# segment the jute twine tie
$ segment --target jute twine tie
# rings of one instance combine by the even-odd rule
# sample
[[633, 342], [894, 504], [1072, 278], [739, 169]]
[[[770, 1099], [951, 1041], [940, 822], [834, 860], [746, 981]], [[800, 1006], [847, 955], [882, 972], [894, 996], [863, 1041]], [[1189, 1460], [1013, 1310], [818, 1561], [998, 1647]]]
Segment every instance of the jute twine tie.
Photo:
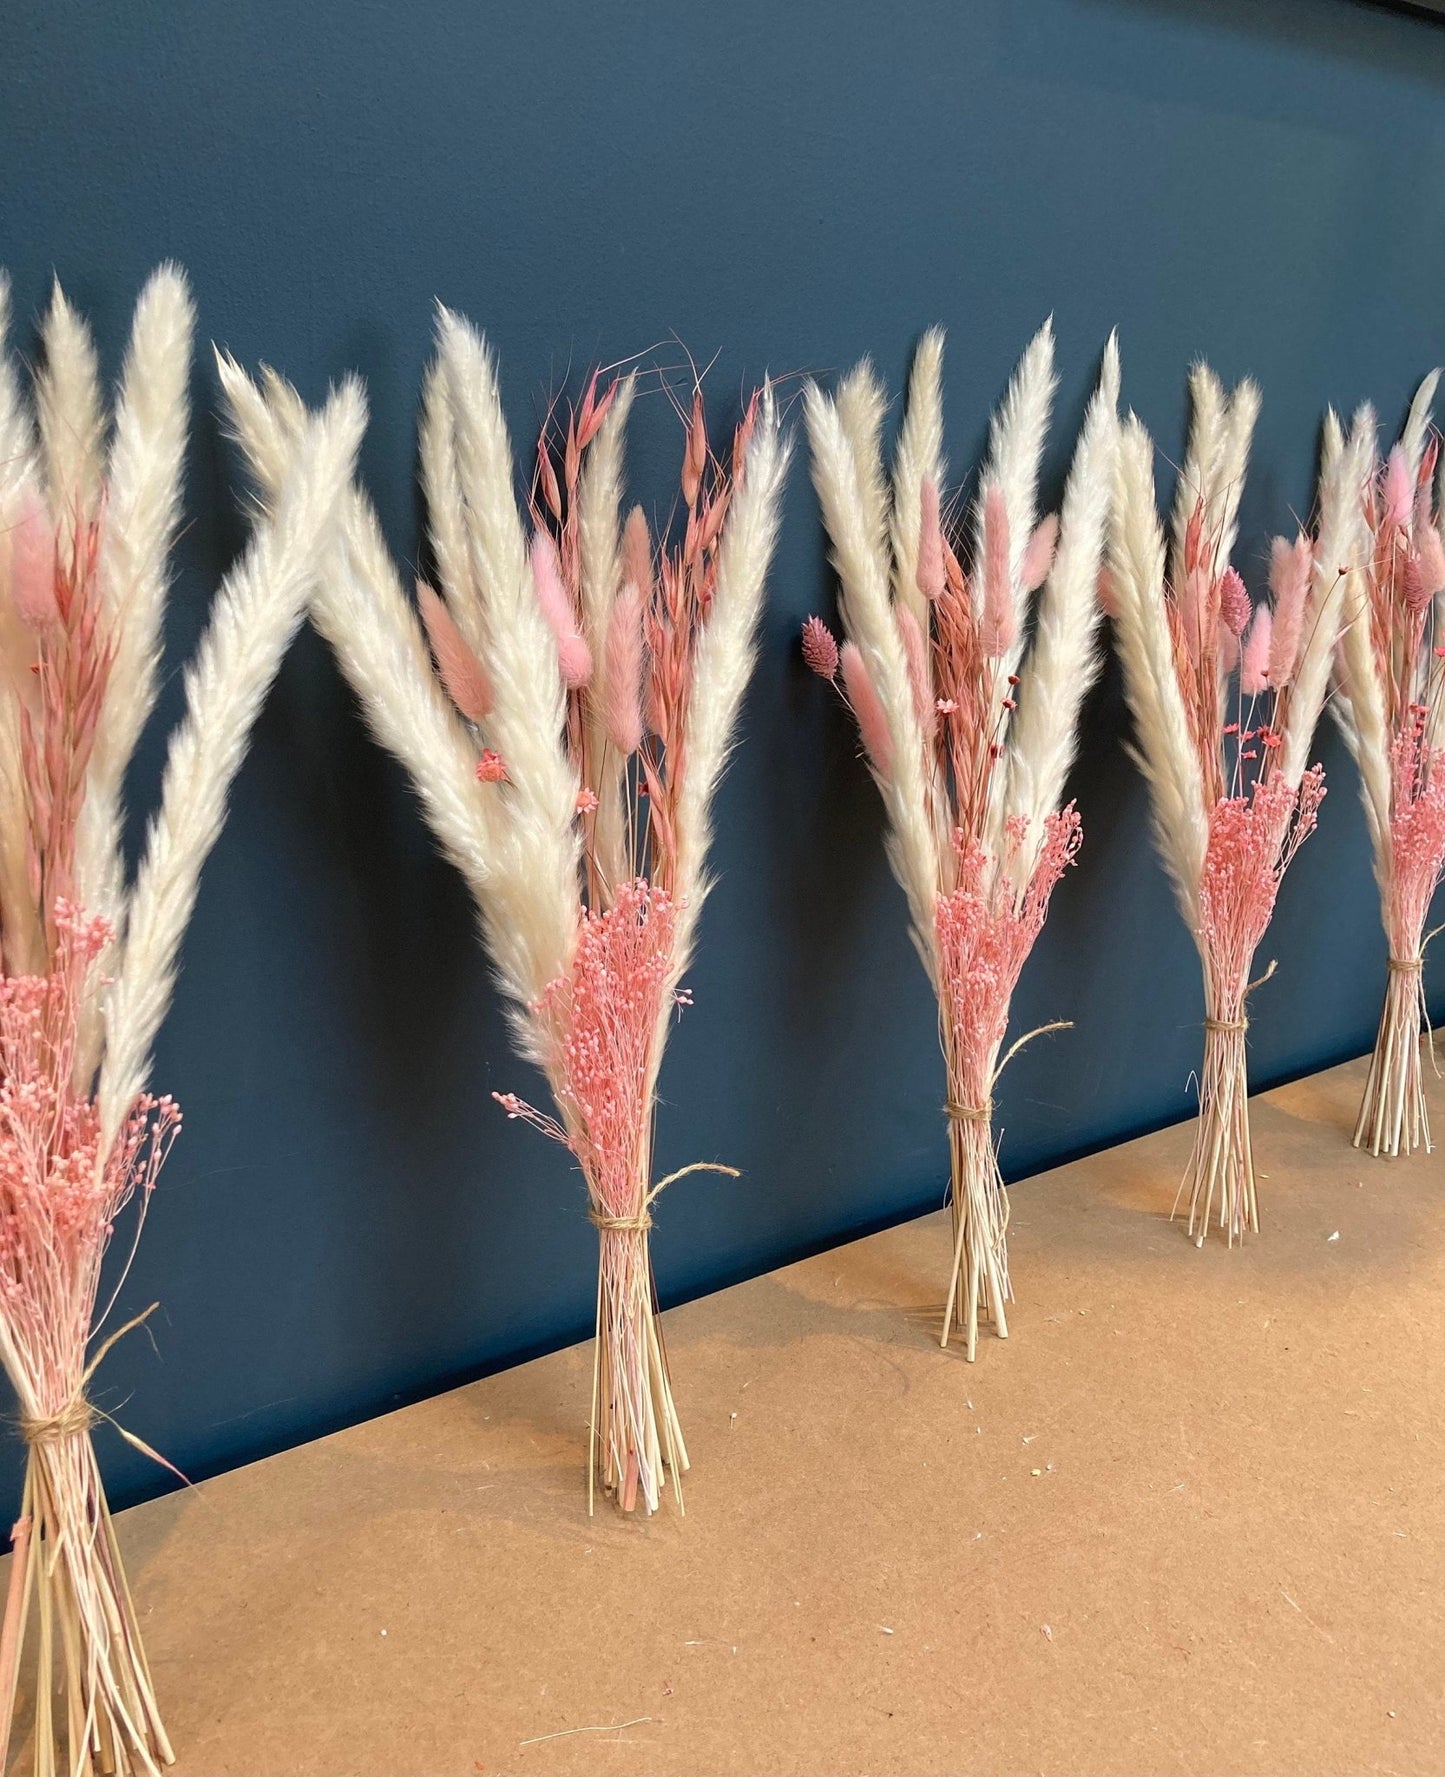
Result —
[[[1205, 1030], [1209, 1032], [1232, 1033], [1245, 1034], [1249, 1028], [1249, 1020], [1245, 1016], [1232, 1020], [1226, 1020], [1207, 1015], [1203, 1022]], [[1266, 983], [1276, 971], [1278, 965], [1276, 959], [1271, 961], [1264, 974], [1246, 986], [1241, 996], [1241, 1000], [1247, 999], [1256, 989]]]
[[980, 1104], [970, 1105], [951, 1099], [946, 1100], [943, 1106], [944, 1115], [952, 1122], [991, 1122], [994, 1110], [992, 1091], [1008, 1064], [1021, 1049], [1039, 1035], [1073, 1028], [1072, 1021], [1054, 1021], [1038, 1027], [1026, 1033], [1015, 1041], [995, 1068], [988, 1083], [988, 1093]]
[[84, 1435], [98, 1422], [100, 1415], [81, 1390], [54, 1415], [35, 1417], [21, 1415], [19, 1422], [20, 1435], [28, 1446], [57, 1445], [71, 1438]]
[[589, 1208], [589, 1218], [600, 1233], [645, 1233], [653, 1226], [650, 1207], [663, 1190], [671, 1184], [692, 1173], [708, 1171], [736, 1178], [741, 1176], [738, 1169], [718, 1163], [698, 1162], [684, 1167], [662, 1179], [648, 1191], [638, 1212], [629, 1215], [615, 1216], [593, 1206]]
[[1401, 959], [1392, 955], [1387, 958], [1388, 967], [1391, 972], [1404, 974], [1411, 973], [1418, 973], [1423, 970], [1424, 960], [1423, 954], [1412, 959]]

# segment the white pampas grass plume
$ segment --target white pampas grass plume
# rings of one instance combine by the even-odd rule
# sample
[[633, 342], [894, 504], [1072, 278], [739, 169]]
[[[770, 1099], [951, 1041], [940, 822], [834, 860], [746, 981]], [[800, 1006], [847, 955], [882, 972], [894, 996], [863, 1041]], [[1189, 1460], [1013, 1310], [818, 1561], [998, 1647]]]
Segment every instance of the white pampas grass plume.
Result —
[[428, 534], [438, 576], [450, 602], [449, 612], [474, 656], [484, 647], [481, 608], [472, 571], [461, 491], [457, 476], [454, 431], [446, 376], [440, 361], [433, 360], [425, 373], [419, 443], [421, 482], [426, 494]]
[[[996, 487], [1001, 491], [1009, 541], [1008, 570], [1016, 633], [1022, 630], [1023, 611], [1022, 561], [1035, 525], [1037, 483], [1056, 383], [1052, 321], [1047, 319], [1022, 356], [1003, 399], [991, 421], [988, 457], [980, 483], [985, 490]], [[984, 561], [987, 551], [986, 499], [977, 503], [975, 526], [977, 558]], [[976, 602], [981, 604], [985, 588], [976, 588]]]
[[151, 276], [138, 301], [122, 377], [109, 456], [99, 561], [114, 653], [107, 692], [96, 734], [87, 798], [77, 840], [77, 881], [81, 904], [117, 923], [123, 894], [122, 795], [125, 774], [156, 697], [171, 549], [181, 513], [182, 478], [189, 414], [188, 393], [195, 313], [184, 274], [175, 265], [163, 265]]
[[1439, 384], [1441, 373], [1439, 369], [1434, 369], [1422, 380], [1411, 403], [1400, 441], [1411, 489], [1415, 488], [1430, 431], [1432, 405]]
[[499, 907], [490, 922], [494, 936], [503, 932], [510, 955], [501, 972], [526, 1005], [569, 967], [577, 927], [580, 842], [574, 818], [580, 783], [563, 745], [564, 693], [556, 640], [538, 603], [513, 489], [513, 461], [490, 350], [466, 321], [442, 307], [438, 319], [438, 352], [447, 380], [472, 569], [482, 607], [485, 633], [479, 654], [494, 690], [494, 704], [489, 720], [489, 743], [503, 756], [508, 774], [506, 841], [513, 863], [506, 866], [499, 853], [490, 894], [509, 904], [504, 918]]
[[[686, 768], [678, 801], [674, 890], [676, 912], [670, 982], [675, 987], [690, 959], [698, 918], [710, 884], [705, 872], [713, 799], [733, 742], [739, 709], [756, 659], [757, 630], [781, 519], [781, 498], [792, 446], [781, 433], [771, 384], [764, 386], [739, 483], [733, 491], [719, 541], [716, 586], [712, 607], [697, 644], [688, 720]], [[663, 1029], [671, 1012], [664, 1009]]]
[[35, 448], [28, 411], [20, 392], [9, 350], [11, 294], [8, 276], [0, 271], [0, 534], [8, 529], [23, 490], [36, 480]]
[[65, 532], [96, 515], [103, 487], [105, 424], [98, 365], [90, 328], [67, 301], [57, 281], [42, 329], [44, 361], [35, 381], [36, 410], [48, 502], [53, 522]]
[[923, 622], [926, 584], [942, 586], [941, 534], [937, 563], [930, 557], [920, 570], [920, 540], [927, 528], [920, 524], [926, 482], [932, 486], [932, 512], [936, 522], [938, 491], [943, 487], [947, 471], [944, 457], [941, 376], [944, 330], [936, 326], [924, 333], [916, 350], [909, 378], [905, 413], [894, 461], [890, 526], [894, 601]]
[[1076, 749], [1079, 712], [1102, 664], [1098, 640], [1102, 612], [1097, 590], [1115, 492], [1119, 429], [1117, 410], [1120, 376], [1117, 336], [1111, 335], [1105, 348], [1098, 385], [1089, 405], [1068, 477], [1051, 568], [1038, 601], [1034, 638], [1024, 671], [1011, 733], [1007, 812], [1027, 818], [1028, 844], [1020, 851], [1019, 870], [1031, 872], [1047, 817], [1060, 806]]
[[882, 460], [882, 430], [887, 398], [871, 361], [865, 357], [840, 381], [834, 399], [840, 423], [849, 442], [857, 470], [864, 528], [881, 571], [886, 572], [889, 525], [889, 497]]
[[427, 582], [419, 580], [417, 584], [418, 607], [443, 685], [462, 716], [470, 723], [480, 726], [491, 708], [492, 694], [483, 668], [452, 618], [443, 599]]
[[[331, 645], [375, 735], [407, 769], [434, 833], [476, 898], [482, 894], [495, 842], [494, 803], [475, 782], [476, 750], [433, 673], [425, 639], [390, 558], [371, 504], [354, 487], [344, 498], [339, 543], [323, 561], [312, 605], [313, 621]], [[307, 412], [294, 388], [273, 374], [267, 376], [264, 395], [232, 359], [217, 353], [217, 364], [234, 428], [266, 505], [274, 504], [306, 428]]]
[[135, 885], [119, 966], [108, 996], [106, 1045], [98, 1093], [105, 1149], [147, 1081], [152, 1043], [171, 999], [182, 937], [194, 905], [201, 867], [221, 831], [228, 793], [244, 756], [254, 721], [306, 606], [323, 553], [331, 547], [338, 506], [350, 479], [366, 415], [360, 387], [350, 382], [335, 394], [299, 452], [294, 475], [280, 491], [274, 517], [263, 524], [243, 560], [224, 582], [196, 658], [186, 676], [187, 715], [171, 740], [162, 792]]
[[[1357, 614], [1350, 596], [1367, 560], [1368, 538], [1362, 506], [1374, 459], [1373, 416], [1363, 424], [1358, 420], [1346, 445], [1335, 453], [1321, 481], [1319, 523], [1311, 588], [1304, 619], [1304, 635], [1285, 720], [1278, 766], [1285, 782], [1297, 787], [1307, 766], [1314, 731], [1328, 691], [1342, 622], [1353, 630]], [[1353, 657], [1347, 650], [1347, 668], [1353, 681]], [[1367, 615], [1359, 626], [1362, 636], [1369, 625]], [[1361, 688], [1369, 710], [1368, 686], [1362, 683]]]
[[814, 479], [831, 545], [831, 557], [840, 581], [840, 607], [846, 636], [858, 649], [885, 714], [891, 742], [889, 775], [879, 782], [889, 819], [889, 860], [908, 901], [913, 939], [931, 979], [936, 979], [934, 913], [939, 875], [939, 857], [904, 646], [892, 612], [888, 572], [872, 545], [862, 513], [859, 477], [851, 446], [834, 404], [812, 383], [803, 397]]
[[1200, 766], [1189, 736], [1188, 720], [1178, 686], [1165, 604], [1165, 544], [1156, 509], [1152, 440], [1140, 421], [1131, 413], [1123, 425], [1118, 447], [1115, 503], [1110, 531], [1110, 575], [1118, 646], [1136, 732], [1134, 753], [1149, 787], [1156, 843], [1190, 932], [1198, 930], [1198, 890], [1208, 839], [1208, 821]]

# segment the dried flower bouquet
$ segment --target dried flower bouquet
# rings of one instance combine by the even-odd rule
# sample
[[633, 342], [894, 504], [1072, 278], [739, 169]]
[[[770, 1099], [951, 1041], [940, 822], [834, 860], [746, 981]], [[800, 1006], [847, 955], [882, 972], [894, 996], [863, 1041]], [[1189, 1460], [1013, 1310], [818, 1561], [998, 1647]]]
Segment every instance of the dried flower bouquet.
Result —
[[[589, 1497], [598, 1478], [624, 1509], [656, 1510], [669, 1470], [676, 1488], [688, 1463], [659, 1327], [648, 1236], [655, 1197], [680, 1174], [652, 1183], [652, 1132], [658, 1073], [706, 892], [712, 802], [750, 674], [788, 455], [769, 388], [754, 396], [724, 461], [710, 453], [700, 394], [686, 417], [678, 540], [654, 542], [640, 507], [622, 517], [624, 434], [636, 379], [591, 380], [577, 409], [544, 429], [525, 522], [515, 499], [513, 460], [489, 349], [466, 322], [443, 309], [424, 405], [420, 453], [439, 588], [418, 585], [419, 625], [361, 495], [353, 496], [345, 541], [315, 607], [379, 738], [409, 767], [439, 840], [469, 881], [522, 1053], [545, 1073], [558, 1111], [553, 1119], [508, 1093], [499, 1101], [570, 1148], [582, 1168], [600, 1244]], [[245, 441], [264, 488], [274, 485], [302, 410], [276, 378], [259, 391], [226, 366]]]
[[888, 814], [890, 862], [908, 900], [912, 936], [938, 997], [940, 1038], [947, 1068], [953, 1251], [941, 1343], [957, 1318], [973, 1361], [981, 1312], [1007, 1337], [1007, 1206], [992, 1125], [993, 1098], [1013, 990], [1045, 918], [1052, 890], [1079, 848], [1080, 817], [1061, 801], [1075, 749], [1078, 711], [1099, 667], [1097, 585], [1114, 477], [1118, 359], [1112, 338], [1068, 478], [1061, 518], [1036, 516], [1037, 481], [1055, 383], [1052, 330], [1047, 324], [1026, 351], [992, 426], [989, 454], [969, 523], [972, 560], [968, 572], [946, 535], [942, 515], [941, 331], [927, 333], [917, 352], [889, 489], [881, 461], [884, 392], [866, 360], [844, 380], [832, 400], [812, 386], [805, 399], [814, 475], [840, 581], [843, 647], [815, 617], [804, 628], [804, 658], [839, 687], [855, 718]]
[[1344, 617], [1337, 661], [1334, 713], [1359, 770], [1388, 947], [1388, 976], [1380, 1025], [1353, 1140], [1375, 1155], [1393, 1156], [1431, 1147], [1420, 1040], [1430, 1027], [1423, 978], [1426, 917], [1445, 868], [1445, 552], [1435, 480], [1440, 448], [1429, 419], [1439, 373], [1432, 373], [1418, 390], [1399, 443], [1379, 464], [1374, 413], [1366, 406], [1354, 418], [1348, 443], [1333, 412], [1325, 420], [1323, 483], [1340, 457], [1351, 456], [1360, 517], [1359, 538], [1340, 563], [1346, 582]]
[[1195, 1142], [1179, 1195], [1189, 1194], [1189, 1233], [1201, 1244], [1214, 1214], [1230, 1243], [1259, 1226], [1248, 1112], [1246, 1001], [1253, 958], [1268, 928], [1282, 875], [1314, 825], [1324, 789], [1321, 767], [1306, 767], [1316, 723], [1328, 689], [1344, 589], [1337, 563], [1348, 559], [1356, 506], [1346, 465], [1326, 460], [1317, 546], [1304, 538], [1276, 546], [1269, 579], [1274, 603], [1253, 608], [1243, 581], [1229, 563], [1259, 395], [1247, 379], [1228, 397], [1214, 374], [1201, 364], [1191, 376], [1192, 413], [1187, 456], [1177, 484], [1169, 555], [1156, 507], [1152, 440], [1132, 414], [1123, 428], [1107, 587], [1135, 729], [1135, 755], [1149, 784], [1157, 845], [1204, 967], [1205, 1039]]
[[45, 367], [36, 376], [33, 421], [2, 345], [9, 287], [0, 282], [0, 1358], [17, 1397], [28, 1462], [0, 1641], [0, 1769], [6, 1762], [27, 1628], [35, 1628], [34, 1766], [38, 1772], [153, 1771], [171, 1759], [90, 1435], [103, 1413], [88, 1396], [94, 1371], [125, 1326], [91, 1349], [116, 1298], [96, 1314], [102, 1264], [117, 1217], [136, 1198], [139, 1220], [181, 1118], [172, 1100], [146, 1091], [153, 1040], [170, 1002], [181, 940], [254, 720], [303, 611], [338, 498], [348, 483], [364, 417], [358, 392], [348, 389], [309, 431], [275, 512], [221, 588], [186, 686], [187, 714], [171, 740], [161, 799], [134, 883], [126, 883], [121, 788], [136, 742], [155, 701], [170, 550], [180, 509], [193, 310], [182, 275], [168, 266], [153, 276], [138, 305], [109, 441], [91, 335], [57, 289], [44, 324]]

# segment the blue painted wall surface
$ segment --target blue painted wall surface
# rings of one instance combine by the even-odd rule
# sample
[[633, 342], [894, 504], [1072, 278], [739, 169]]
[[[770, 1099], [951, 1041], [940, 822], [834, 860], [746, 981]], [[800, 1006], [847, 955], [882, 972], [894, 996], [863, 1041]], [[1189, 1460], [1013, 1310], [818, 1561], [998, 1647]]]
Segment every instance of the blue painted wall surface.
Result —
[[[708, 360], [716, 414], [766, 368], [832, 374], [870, 351], [895, 387], [924, 324], [948, 325], [948, 448], [957, 472], [977, 462], [989, 410], [1031, 331], [1054, 312], [1063, 382], [1047, 477], [1055, 499], [1104, 335], [1120, 325], [1127, 399], [1177, 457], [1186, 363], [1201, 352], [1230, 380], [1251, 371], [1266, 393], [1237, 560], [1258, 588], [1270, 533], [1308, 506], [1320, 409], [1373, 397], [1393, 424], [1419, 374], [1445, 356], [1445, 29], [1347, 0], [918, 0], [904, 8], [818, 0], [675, 4], [173, 4], [64, 0], [11, 7], [0, 79], [0, 261], [11, 268], [24, 347], [54, 270], [93, 320], [113, 373], [137, 286], [162, 256], [193, 274], [204, 336], [281, 367], [313, 398], [348, 368], [364, 373], [374, 416], [361, 465], [399, 558], [417, 559], [414, 411], [436, 296], [484, 324], [499, 349], [509, 415], [520, 438], [568, 370], [677, 337]], [[491, 1088], [539, 1089], [511, 1054], [460, 884], [433, 852], [399, 771], [371, 745], [321, 643], [308, 633], [285, 665], [206, 878], [155, 1075], [187, 1113], [121, 1305], [164, 1310], [106, 1360], [104, 1401], [196, 1477], [585, 1333], [592, 1309], [594, 1242], [566, 1156], [496, 1111]], [[794, 476], [744, 742], [719, 807], [718, 887], [664, 1081], [659, 1167], [719, 1155], [744, 1169], [737, 1184], [696, 1178], [669, 1195], [654, 1239], [663, 1294], [676, 1300], [939, 1202], [943, 1186], [935, 1016], [882, 855], [879, 811], [841, 713], [796, 660], [799, 620], [833, 603], [816, 506], [801, 462]], [[1148, 842], [1144, 795], [1120, 748], [1125, 722], [1113, 668], [1090, 703], [1077, 790], [1087, 837], [1016, 998], [1017, 1028], [1062, 1016], [1079, 1027], [1020, 1056], [1000, 1091], [1009, 1176], [1189, 1113], [1201, 1010], [1197, 965]], [[1331, 736], [1322, 824], [1287, 881], [1269, 945], [1282, 973], [1251, 1007], [1259, 1084], [1363, 1051], [1372, 1038], [1384, 965], [1361, 817], [1348, 764]], [[213, 418], [214, 376], [204, 355], [168, 660], [187, 659], [217, 577], [241, 546], [237, 465]], [[651, 507], [667, 502], [678, 437], [664, 402], [636, 415], [632, 490]], [[180, 687], [172, 677], [135, 771], [135, 816], [147, 811]], [[165, 1477], [103, 1434], [106, 1467], [120, 1503], [156, 1490]]]

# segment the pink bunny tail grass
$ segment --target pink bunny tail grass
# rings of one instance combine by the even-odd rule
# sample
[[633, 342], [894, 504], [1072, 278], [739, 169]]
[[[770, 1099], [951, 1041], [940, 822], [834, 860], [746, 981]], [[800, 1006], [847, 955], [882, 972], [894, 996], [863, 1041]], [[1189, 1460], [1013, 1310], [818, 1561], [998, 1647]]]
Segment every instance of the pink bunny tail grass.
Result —
[[805, 664], [814, 673], [830, 682], [835, 682], [839, 671], [840, 657], [837, 641], [825, 623], [815, 615], [805, 619], [802, 632], [802, 653]]
[[1387, 525], [1403, 530], [1410, 527], [1414, 509], [1414, 489], [1411, 484], [1410, 471], [1403, 447], [1397, 443], [1389, 453], [1381, 485], [1381, 495], [1384, 521]]
[[1025, 591], [1032, 592], [1042, 586], [1052, 569], [1059, 532], [1059, 520], [1057, 514], [1048, 514], [1037, 525], [1031, 535], [1024, 554], [1021, 567], [1021, 580]]
[[1267, 931], [1283, 874], [1315, 825], [1324, 790], [1322, 768], [1308, 769], [1296, 791], [1276, 772], [1256, 782], [1251, 795], [1221, 799], [1211, 812], [1205, 860], [1199, 888], [1199, 944], [1203, 958], [1206, 1015], [1204, 1055], [1200, 1073], [1199, 1114], [1190, 1160], [1178, 1194], [1189, 1196], [1189, 1234], [1201, 1246], [1214, 1215], [1229, 1244], [1259, 1229], [1257, 1192], [1249, 1125], [1246, 1037], [1249, 976], [1254, 956]]
[[1435, 526], [1428, 519], [1416, 529], [1417, 563], [1421, 584], [1427, 601], [1445, 590], [1445, 547]]
[[1302, 640], [1304, 617], [1313, 563], [1310, 539], [1301, 532], [1292, 543], [1280, 536], [1272, 541], [1269, 583], [1274, 600], [1273, 627], [1269, 667], [1269, 681], [1277, 691], [1291, 683], [1298, 664]]
[[492, 691], [484, 668], [467, 643], [449, 612], [443, 599], [429, 583], [418, 579], [416, 589], [419, 610], [442, 684], [455, 706], [468, 722], [479, 726], [491, 711]]
[[592, 675], [592, 657], [587, 643], [579, 631], [577, 614], [562, 577], [561, 566], [555, 543], [547, 531], [540, 529], [533, 534], [531, 549], [531, 568], [536, 596], [544, 617], [556, 640], [561, 675], [569, 690], [576, 691], [586, 686]]
[[902, 605], [895, 607], [896, 620], [906, 659], [916, 716], [925, 741], [931, 742], [937, 725], [938, 712], [931, 684], [927, 648], [922, 629], [911, 611]]
[[1269, 606], [1261, 602], [1242, 644], [1240, 685], [1246, 696], [1255, 696], [1263, 694], [1270, 684], [1270, 667], [1272, 650], [1273, 622]]
[[13, 606], [22, 624], [32, 633], [42, 634], [53, 629], [61, 621], [56, 596], [57, 559], [55, 534], [40, 498], [32, 491], [25, 496], [19, 518], [9, 535], [10, 553], [9, 571]]
[[645, 514], [640, 505], [634, 505], [629, 512], [624, 526], [622, 550], [623, 578], [637, 587], [645, 600], [650, 600], [654, 586], [654, 575], [651, 539]]
[[1243, 581], [1237, 571], [1232, 566], [1226, 568], [1220, 579], [1219, 588], [1220, 620], [1229, 634], [1237, 640], [1242, 637], [1250, 621], [1251, 611], [1251, 602]]
[[1106, 618], [1112, 621], [1117, 618], [1118, 610], [1115, 588], [1107, 564], [1103, 564], [1099, 570], [1096, 583], [1096, 598], [1100, 609]]
[[942, 597], [946, 584], [946, 575], [938, 488], [932, 477], [924, 477], [921, 485], [920, 500], [920, 531], [916, 578], [917, 588], [930, 603]]
[[1046, 917], [1053, 888], [1077, 856], [1081, 835], [1080, 818], [1072, 803], [1046, 819], [1042, 846], [1031, 876], [1021, 894], [1013, 890], [1013, 866], [1027, 837], [1028, 819], [1019, 815], [1007, 822], [1004, 858], [996, 869], [981, 844], [957, 836], [958, 887], [938, 899], [935, 912], [941, 1018], [947, 1071], [953, 1254], [941, 1341], [945, 1348], [955, 1324], [964, 1331], [967, 1359], [974, 1362], [980, 1314], [990, 1317], [999, 1337], [1008, 1337], [1006, 1305], [1012, 1298], [1006, 1243], [1008, 1208], [992, 1129], [993, 1095], [1013, 991]]
[[892, 739], [884, 707], [869, 676], [863, 657], [855, 644], [846, 641], [839, 656], [845, 693], [855, 716], [866, 753], [874, 770], [880, 778], [888, 779], [892, 766]]
[[626, 758], [640, 749], [643, 737], [642, 695], [644, 674], [643, 596], [636, 582], [627, 580], [613, 605], [607, 627], [604, 722], [609, 741]]
[[1425, 922], [1433, 896], [1445, 872], [1445, 750], [1425, 746], [1418, 722], [1394, 742], [1391, 753], [1392, 795], [1390, 867], [1386, 885], [1386, 929], [1389, 946], [1388, 979], [1381, 1019], [1354, 1137], [1356, 1147], [1366, 1147], [1375, 1156], [1392, 1157], [1431, 1147], [1421, 1051], [1422, 1032], [1429, 1032], [1429, 1011], [1423, 983]]
[[983, 537], [983, 597], [979, 627], [980, 645], [984, 654], [991, 658], [1000, 658], [1010, 649], [1017, 634], [1009, 566], [1010, 543], [1009, 526], [1005, 498], [1001, 487], [992, 483], [984, 494]]

